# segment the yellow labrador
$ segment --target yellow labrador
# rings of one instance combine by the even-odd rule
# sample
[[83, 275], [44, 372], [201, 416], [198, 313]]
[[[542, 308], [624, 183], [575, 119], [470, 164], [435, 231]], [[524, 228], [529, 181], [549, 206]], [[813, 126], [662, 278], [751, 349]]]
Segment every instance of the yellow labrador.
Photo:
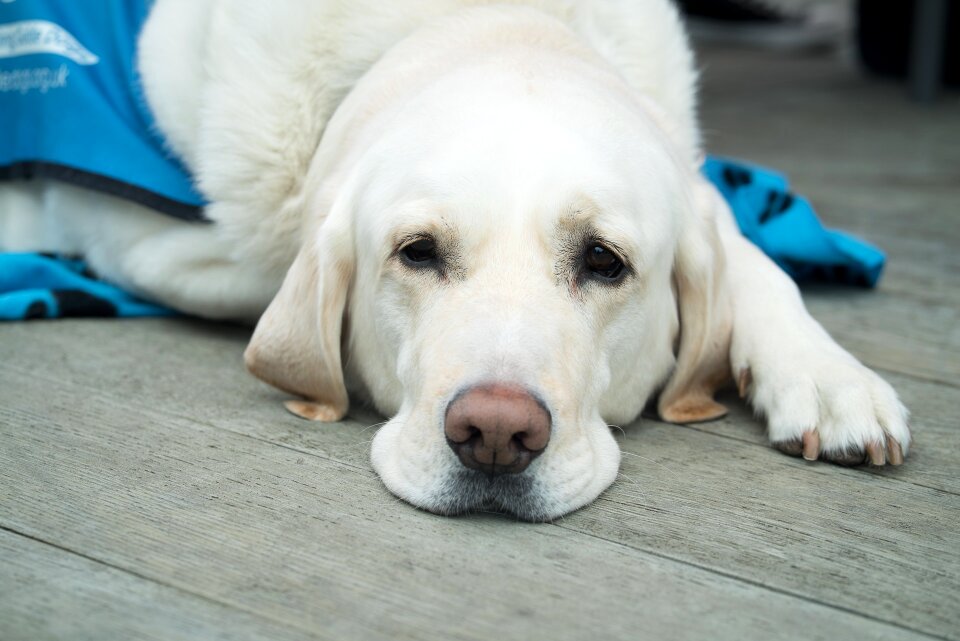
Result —
[[257, 316], [268, 304], [245, 355], [254, 375], [299, 397], [286, 406], [302, 417], [332, 422], [346, 415], [349, 397], [368, 399], [390, 419], [372, 441], [372, 464], [391, 492], [420, 507], [447, 514], [479, 509], [502, 510], [528, 520], [551, 519], [589, 503], [616, 479], [620, 453], [607, 424], [632, 422], [652, 397], [668, 422], [696, 422], [724, 415], [713, 392], [732, 378], [767, 423], [773, 444], [808, 458], [900, 464], [910, 442], [905, 410], [889, 385], [837, 345], [806, 312], [794, 283], [739, 234], [726, 204], [697, 171], [703, 155], [695, 115], [695, 71], [680, 19], [669, 0], [544, 0], [500, 4], [463, 0], [356, 1], [159, 0], [141, 40], [141, 68], [149, 101], [169, 142], [195, 172], [216, 226], [197, 228], [142, 212], [103, 218], [91, 258], [102, 273], [181, 308], [215, 317]]

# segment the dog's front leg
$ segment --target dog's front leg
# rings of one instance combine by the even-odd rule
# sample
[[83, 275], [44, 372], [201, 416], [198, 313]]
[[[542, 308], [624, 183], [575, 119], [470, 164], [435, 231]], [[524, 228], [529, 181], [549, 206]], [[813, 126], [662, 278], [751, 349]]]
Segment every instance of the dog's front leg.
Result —
[[908, 413], [889, 384], [836, 343], [806, 309], [795, 283], [754, 245], [741, 235], [728, 206], [712, 186], [708, 187], [727, 262], [727, 287], [734, 310], [730, 356], [731, 368], [741, 395], [766, 419], [770, 441], [780, 450], [812, 460], [819, 458], [847, 465], [869, 462], [875, 465], [900, 464], [910, 445]]

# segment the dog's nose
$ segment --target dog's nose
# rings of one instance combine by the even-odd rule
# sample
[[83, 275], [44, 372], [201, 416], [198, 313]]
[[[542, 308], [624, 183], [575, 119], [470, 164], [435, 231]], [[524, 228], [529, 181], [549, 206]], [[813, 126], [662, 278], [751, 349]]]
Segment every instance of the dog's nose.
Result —
[[447, 441], [464, 466], [495, 476], [522, 472], [546, 447], [550, 438], [551, 416], [544, 406], [528, 392], [518, 387], [492, 384], [473, 387], [460, 394], [448, 405], [445, 417], [445, 432]]

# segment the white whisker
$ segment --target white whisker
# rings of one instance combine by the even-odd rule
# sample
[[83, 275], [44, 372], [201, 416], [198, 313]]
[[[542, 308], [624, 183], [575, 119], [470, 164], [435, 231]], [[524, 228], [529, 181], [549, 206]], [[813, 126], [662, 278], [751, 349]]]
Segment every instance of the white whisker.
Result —
[[669, 467], [664, 464], [657, 461], [648, 457], [633, 453], [629, 452], [621, 451], [621, 455], [632, 456], [648, 462], [658, 465], [675, 477], [678, 481], [680, 478], [680, 474], [673, 470]]
[[626, 437], [626, 435], [625, 430], [621, 427], [617, 425], [610, 424], [609, 423], [608, 428], [614, 428], [620, 431], [623, 436]]

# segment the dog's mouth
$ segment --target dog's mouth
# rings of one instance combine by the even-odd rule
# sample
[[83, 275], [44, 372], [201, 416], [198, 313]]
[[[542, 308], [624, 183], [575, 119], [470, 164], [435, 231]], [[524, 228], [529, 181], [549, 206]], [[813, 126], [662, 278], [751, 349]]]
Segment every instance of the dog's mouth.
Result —
[[429, 440], [414, 428], [422, 426], [405, 414], [393, 419], [380, 429], [371, 445], [371, 463], [387, 488], [396, 496], [426, 511], [441, 515], [460, 515], [479, 512], [507, 514], [521, 521], [540, 522], [551, 521], [588, 504], [614, 481], [619, 463], [619, 448], [604, 423], [584, 424], [579, 431], [573, 422], [563, 431], [563, 438], [549, 445], [523, 469], [518, 470], [511, 466], [467, 467], [449, 445], [435, 436]]
[[450, 516], [481, 512], [503, 513], [514, 516], [524, 521], [541, 522], [551, 520], [557, 513], [551, 510], [540, 483], [532, 476], [526, 473], [491, 476], [479, 471], [467, 469], [459, 469], [449, 476], [426, 509], [432, 512]]

